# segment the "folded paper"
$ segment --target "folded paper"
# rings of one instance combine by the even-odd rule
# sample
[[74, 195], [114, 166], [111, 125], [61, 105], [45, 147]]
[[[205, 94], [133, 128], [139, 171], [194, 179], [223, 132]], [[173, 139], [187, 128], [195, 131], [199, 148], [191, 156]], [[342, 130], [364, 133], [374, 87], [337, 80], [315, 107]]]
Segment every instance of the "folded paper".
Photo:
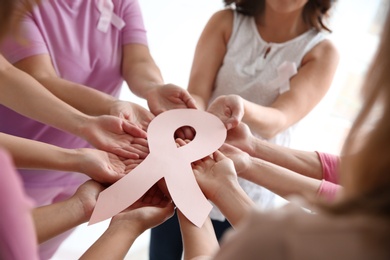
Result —
[[[219, 118], [207, 112], [194, 109], [176, 109], [167, 111], [155, 117], [149, 125], [147, 131], [149, 148], [150, 152], [143, 162], [124, 177], [100, 193], [94, 210], [89, 223], [91, 225], [109, 218], [117, 214], [128, 207], [136, 201], [160, 179], [164, 178], [173, 201], [180, 210], [191, 222], [199, 227], [203, 225], [204, 222], [211, 210], [212, 206], [203, 194], [197, 183], [192, 171], [191, 163], [209, 155], [221, 147], [226, 138], [226, 128]], [[177, 147], [174, 138], [174, 134], [177, 129], [184, 126], [190, 126], [194, 128], [196, 133], [195, 138], [189, 143], [181, 147]]]

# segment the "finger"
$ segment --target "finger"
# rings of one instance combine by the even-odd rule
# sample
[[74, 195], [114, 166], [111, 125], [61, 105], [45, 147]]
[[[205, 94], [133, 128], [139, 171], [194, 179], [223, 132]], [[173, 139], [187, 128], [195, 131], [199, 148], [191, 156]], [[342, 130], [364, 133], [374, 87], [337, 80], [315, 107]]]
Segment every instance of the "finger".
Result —
[[142, 203], [143, 202], [146, 204], [151, 204], [153, 200], [154, 195], [155, 197], [156, 190], [154, 187], [153, 189], [154, 185], [153, 187], [148, 190], [145, 194], [142, 199]]
[[136, 146], [131, 145], [132, 149], [133, 152], [137, 154], [139, 159], [144, 159], [148, 156], [149, 152], [149, 150], [144, 151], [146, 150], [142, 147]]
[[194, 98], [186, 91], [184, 92], [183, 93], [182, 99], [184, 103], [185, 103], [187, 108], [193, 109], [197, 109], [196, 102]]
[[185, 133], [184, 132], [182, 128], [180, 128], [176, 130], [174, 134], [174, 136], [175, 138], [186, 139]]
[[217, 163], [218, 162], [226, 158], [226, 156], [221, 152], [217, 150], [218, 151], [215, 151], [213, 155], [214, 155], [214, 159]]
[[148, 148], [148, 142], [146, 138], [133, 138], [131, 142], [133, 144], [135, 144]]
[[179, 138], [178, 139], [177, 137], [176, 142], [179, 146], [180, 147], [186, 145], [186, 143], [183, 139]]
[[195, 131], [192, 127], [183, 127], [182, 130], [184, 134], [185, 138], [186, 139], [193, 140], [195, 136], [196, 132]]
[[147, 137], [147, 133], [143, 130], [137, 126], [127, 121], [123, 120], [122, 121], [122, 128], [124, 132], [134, 137], [145, 138]]
[[139, 153], [134, 152], [133, 149], [127, 149], [119, 147], [114, 147], [108, 152], [110, 152], [121, 157], [123, 157], [129, 159], [138, 159], [140, 158], [138, 154]]
[[160, 179], [157, 183], [157, 184], [159, 188], [164, 194], [167, 197], [171, 199], [171, 197], [168, 190], [166, 183], [164, 178]]

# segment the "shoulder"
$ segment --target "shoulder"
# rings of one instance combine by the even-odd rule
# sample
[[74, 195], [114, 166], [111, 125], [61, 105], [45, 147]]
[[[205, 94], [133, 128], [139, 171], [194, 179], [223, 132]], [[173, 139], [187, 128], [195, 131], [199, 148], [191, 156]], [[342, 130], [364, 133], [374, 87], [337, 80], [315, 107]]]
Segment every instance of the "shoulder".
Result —
[[335, 45], [328, 39], [324, 39], [316, 45], [303, 57], [302, 64], [303, 65], [308, 62], [317, 60], [319, 61], [323, 60], [325, 61], [329, 61], [335, 64], [337, 64], [339, 60], [339, 53]]
[[234, 19], [234, 10], [233, 10], [229, 8], [218, 11], [212, 15], [208, 22], [207, 26], [215, 31], [221, 32], [224, 36], [225, 40], [227, 40], [230, 38], [232, 31]]

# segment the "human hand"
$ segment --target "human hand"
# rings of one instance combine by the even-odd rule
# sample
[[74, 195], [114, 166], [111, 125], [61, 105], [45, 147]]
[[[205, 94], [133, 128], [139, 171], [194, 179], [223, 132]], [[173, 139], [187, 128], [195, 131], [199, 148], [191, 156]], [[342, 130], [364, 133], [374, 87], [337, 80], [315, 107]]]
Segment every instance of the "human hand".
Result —
[[149, 124], [152, 120], [154, 116], [151, 112], [141, 106], [137, 104], [125, 101], [117, 100], [112, 106], [110, 113], [112, 115], [117, 116], [124, 119], [131, 124], [132, 124], [136, 126], [145, 131], [146, 131]]
[[236, 147], [226, 143], [224, 143], [219, 150], [220, 151], [227, 157], [233, 161], [237, 175], [239, 175], [246, 171], [250, 166], [251, 162], [250, 155]]
[[81, 206], [84, 213], [84, 222], [88, 221], [90, 218], [96, 204], [99, 193], [104, 190], [105, 187], [103, 186], [99, 183], [93, 180], [89, 180], [82, 184], [71, 198], [79, 202]]
[[224, 124], [227, 130], [233, 129], [235, 127], [240, 123], [245, 113], [244, 108], [244, 104], [243, 100], [240, 96], [236, 95], [224, 95], [218, 97], [211, 103], [207, 109], [207, 111], [213, 114], [219, 118]]
[[237, 126], [231, 129], [227, 132], [227, 137], [225, 142], [238, 148], [250, 154], [251, 155], [253, 154], [254, 146], [253, 148], [255, 141], [256, 137], [254, 137], [249, 127], [244, 123], [240, 122]]
[[213, 152], [213, 156], [209, 156], [197, 161], [192, 163], [192, 169], [199, 186], [207, 198], [213, 201], [219, 196], [224, 193], [224, 189], [232, 186], [230, 185], [238, 185], [237, 176], [234, 165], [232, 160], [223, 155], [220, 151]]
[[146, 95], [147, 102], [150, 110], [154, 115], [157, 115], [168, 110], [174, 109], [185, 108], [191, 108], [196, 109], [195, 101], [193, 97], [184, 89], [178, 86], [171, 84], [166, 84], [166, 85], [159, 87], [152, 88]]
[[126, 159], [122, 161], [125, 166], [125, 174], [126, 174], [135, 169], [139, 164], [143, 162], [144, 159]]
[[146, 230], [150, 228], [154, 227], [162, 223], [168, 219], [173, 216], [174, 210], [174, 206], [171, 200], [167, 197], [164, 194], [158, 187], [159, 186], [155, 185], [147, 191], [144, 196], [143, 196], [128, 208], [120, 213], [114, 216], [111, 221], [110, 226], [114, 225], [118, 225], [124, 228], [128, 228], [138, 234], [142, 233]]
[[92, 178], [92, 179], [101, 183], [107, 183], [111, 184], [118, 180], [125, 175], [126, 165], [123, 160], [114, 154], [99, 150], [87, 148], [82, 148], [74, 150], [76, 152], [75, 156], [78, 163], [78, 171], [87, 175]]
[[131, 124], [120, 118], [115, 116], [101, 115], [103, 116], [89, 117], [88, 121], [80, 127], [81, 136], [96, 148], [112, 153], [125, 158], [131, 158], [136, 159], [141, 158], [145, 158], [149, 152], [148, 145], [146, 138], [146, 132], [136, 126]]

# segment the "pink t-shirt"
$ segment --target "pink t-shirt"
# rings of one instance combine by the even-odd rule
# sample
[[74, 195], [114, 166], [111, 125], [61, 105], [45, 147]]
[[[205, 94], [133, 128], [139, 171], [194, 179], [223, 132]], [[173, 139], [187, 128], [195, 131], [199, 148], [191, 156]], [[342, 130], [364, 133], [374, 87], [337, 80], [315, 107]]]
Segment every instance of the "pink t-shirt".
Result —
[[32, 203], [26, 196], [23, 189], [20, 177], [19, 177], [9, 156], [5, 151], [0, 149], [0, 210], [1, 214], [0, 229], [0, 259], [13, 259], [17, 260], [32, 259], [39, 259], [37, 243], [34, 224], [31, 216]]
[[[49, 54], [59, 77], [91, 87], [112, 95], [118, 98], [123, 81], [121, 73], [122, 51], [122, 45], [133, 43], [147, 44], [146, 33], [138, 0], [113, 0], [114, 8], [113, 13], [125, 22], [125, 26], [120, 30], [112, 24], [106, 32], [99, 31], [97, 27], [101, 14], [98, 8], [98, 0], [45, 0], [26, 16], [21, 25], [22, 33], [22, 39], [26, 40], [27, 44], [11, 39], [7, 39], [0, 48], [3, 55], [12, 63], [37, 54]], [[0, 105], [0, 132], [40, 141], [67, 148], [90, 147], [87, 142], [79, 138], [22, 116], [5, 107]], [[42, 171], [20, 170], [26, 187], [40, 188], [61, 186], [65, 184], [78, 184], [86, 180], [83, 175], [76, 173], [60, 173], [52, 171]]]
[[326, 153], [316, 152], [318, 155], [322, 165], [323, 175], [323, 179], [318, 190], [318, 194], [323, 197], [330, 201], [334, 200], [341, 187], [338, 183], [339, 183], [338, 169], [340, 161], [339, 162], [340, 158], [338, 156]]

